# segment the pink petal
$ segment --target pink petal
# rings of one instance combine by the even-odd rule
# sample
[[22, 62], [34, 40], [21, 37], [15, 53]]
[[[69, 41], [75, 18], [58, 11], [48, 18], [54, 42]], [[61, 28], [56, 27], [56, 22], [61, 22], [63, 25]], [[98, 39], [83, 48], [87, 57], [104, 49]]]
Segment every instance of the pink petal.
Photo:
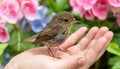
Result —
[[97, 17], [99, 18], [97, 19], [103, 20], [107, 17], [109, 4], [108, 3], [106, 0], [98, 0], [97, 2], [92, 9], [93, 14]]
[[85, 11], [83, 7], [79, 7], [80, 18], [81, 17], [83, 17], [85, 13]]
[[15, 0], [17, 1], [20, 6], [23, 0]]
[[8, 42], [10, 38], [7, 30], [5, 26], [4, 25], [0, 25], [0, 42], [4, 42], [2, 43], [7, 42]]
[[32, 20], [36, 19], [36, 12], [38, 7], [38, 3], [33, 1], [24, 1], [22, 4], [21, 9], [25, 16], [28, 20]]
[[114, 13], [112, 14], [115, 15], [120, 12], [120, 7], [116, 7], [110, 6], [110, 10]]
[[76, 0], [76, 1], [79, 6], [84, 6], [82, 7], [86, 10], [90, 10], [97, 1], [98, 0]]
[[0, 16], [4, 19], [10, 23], [15, 23], [17, 20], [18, 16], [17, 15], [19, 10], [19, 6], [17, 2], [15, 1], [10, 1], [6, 0], [1, 3], [3, 4], [0, 4]]
[[0, 15], [0, 25], [4, 25], [6, 22]]
[[[73, 8], [74, 11], [79, 13], [81, 18], [82, 17], [83, 17], [85, 12], [84, 8], [82, 6], [78, 5], [77, 0], [70, 0], [70, 4]], [[80, 0], [78, 0], [78, 1], [79, 1]]]
[[85, 2], [85, 0], [76, 0], [76, 1], [79, 6], [83, 6], [83, 5]]
[[91, 21], [94, 20], [94, 16], [92, 12], [91, 11], [91, 10], [87, 11], [86, 10], [85, 15], [86, 19], [91, 20]]
[[70, 4], [73, 8], [74, 11], [78, 11], [79, 10], [79, 6], [76, 1], [77, 0], [70, 0]]
[[85, 3], [83, 3], [83, 8], [86, 10], [90, 10], [97, 1], [98, 0], [85, 0]]
[[120, 26], [120, 12], [117, 16], [117, 20], [116, 21], [119, 26]]
[[109, 4], [115, 7], [120, 7], [120, 0], [108, 0]]

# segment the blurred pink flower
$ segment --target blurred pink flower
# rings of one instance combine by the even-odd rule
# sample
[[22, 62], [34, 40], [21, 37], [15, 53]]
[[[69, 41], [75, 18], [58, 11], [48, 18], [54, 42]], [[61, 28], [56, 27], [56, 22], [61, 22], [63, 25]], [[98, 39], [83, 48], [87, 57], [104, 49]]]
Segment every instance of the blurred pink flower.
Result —
[[108, 0], [109, 4], [115, 7], [120, 7], [120, 0]]
[[7, 30], [5, 26], [1, 24], [0, 25], [0, 42], [4, 42], [2, 43], [7, 42], [8, 42], [10, 38]]
[[70, 0], [70, 4], [73, 8], [74, 11], [78, 11], [80, 6], [77, 4], [76, 0]]
[[97, 0], [96, 4], [94, 5], [92, 9], [93, 13], [97, 18], [98, 16], [98, 19], [103, 20], [107, 17], [109, 4], [107, 0]]
[[120, 26], [120, 13], [118, 14], [117, 15], [117, 20], [116, 21], [119, 26]]
[[15, 0], [17, 1], [19, 5], [21, 5], [23, 0]]
[[79, 11], [80, 17], [86, 16], [84, 17], [88, 20], [92, 20], [90, 21], [94, 20], [94, 16], [91, 10], [89, 10], [85, 11], [82, 7]]
[[23, 13], [28, 20], [35, 20], [36, 18], [36, 13], [38, 6], [38, 2], [35, 0], [25, 0], [27, 1], [23, 1], [21, 5], [21, 9]]
[[110, 10], [114, 13], [112, 14], [115, 15], [119, 13], [120, 13], [120, 7], [116, 7], [110, 6]]
[[4, 25], [6, 22], [0, 15], [0, 25]]
[[70, 4], [73, 8], [74, 11], [79, 13], [81, 18], [82, 17], [83, 17], [85, 11], [84, 11], [83, 7], [78, 5], [76, 1], [77, 0], [70, 0]]
[[94, 20], [94, 16], [91, 10], [87, 11], [86, 10], [85, 15], [86, 19], [91, 20], [91, 21]]
[[83, 7], [80, 6], [79, 9], [80, 17], [83, 17], [85, 15], [85, 11]]
[[77, 4], [80, 6], [81, 6], [86, 10], [90, 10], [97, 1], [98, 0], [76, 0]]
[[[85, 15], [86, 19], [91, 20], [95, 19], [94, 18], [94, 16], [92, 12], [91, 13], [91, 9], [89, 10], [85, 10], [82, 5], [78, 5], [78, 1], [83, 1], [81, 0], [70, 0], [70, 4], [73, 8], [73, 10], [79, 12], [81, 18], [82, 17]], [[87, 0], [86, 1], [87, 3]]]
[[4, 0], [0, 5], [0, 16], [4, 19], [10, 23], [15, 23], [17, 21], [18, 15], [19, 7], [18, 3], [14, 0], [15, 1], [8, 0]]
[[27, 1], [31, 1], [29, 0], [16, 0], [20, 6], [22, 3], [22, 2]]

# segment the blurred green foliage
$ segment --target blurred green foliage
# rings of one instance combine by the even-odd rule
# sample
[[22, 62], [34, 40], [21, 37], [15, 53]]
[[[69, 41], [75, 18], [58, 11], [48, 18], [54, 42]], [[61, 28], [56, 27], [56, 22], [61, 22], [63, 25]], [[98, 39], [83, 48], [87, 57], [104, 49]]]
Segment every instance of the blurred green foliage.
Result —
[[0, 56], [1, 56], [4, 50], [7, 46], [9, 44], [0, 44]]

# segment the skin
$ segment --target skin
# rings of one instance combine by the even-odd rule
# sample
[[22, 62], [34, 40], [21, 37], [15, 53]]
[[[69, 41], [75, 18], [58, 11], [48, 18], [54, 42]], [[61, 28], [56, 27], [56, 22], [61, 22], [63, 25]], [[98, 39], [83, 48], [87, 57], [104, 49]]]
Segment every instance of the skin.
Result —
[[[52, 57], [48, 51], [47, 47], [41, 47], [28, 50], [16, 56], [6, 65], [5, 69], [87, 69], [101, 57], [105, 51], [113, 36], [113, 33], [110, 31], [109, 31], [107, 27], [102, 27], [99, 29], [96, 27], [91, 28], [84, 38], [83, 38], [82, 37], [87, 30], [87, 28], [86, 27], [82, 27], [73, 34], [67, 38], [67, 39], [64, 43], [59, 46], [61, 49], [62, 47], [63, 51], [61, 51], [57, 48], [59, 47], [54, 47], [51, 48], [53, 53], [55, 56], [56, 57]], [[77, 41], [78, 41], [81, 37], [82, 39], [78, 42]], [[78, 44], [75, 44], [76, 42]]]

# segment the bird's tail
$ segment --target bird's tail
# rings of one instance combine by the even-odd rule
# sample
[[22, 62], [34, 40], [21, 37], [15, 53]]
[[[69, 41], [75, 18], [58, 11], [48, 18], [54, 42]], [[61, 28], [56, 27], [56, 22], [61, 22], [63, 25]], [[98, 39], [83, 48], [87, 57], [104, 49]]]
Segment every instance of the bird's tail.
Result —
[[22, 40], [22, 42], [32, 42], [33, 43], [36, 39], [36, 38], [39, 34], [35, 35], [34, 35], [28, 38]]

